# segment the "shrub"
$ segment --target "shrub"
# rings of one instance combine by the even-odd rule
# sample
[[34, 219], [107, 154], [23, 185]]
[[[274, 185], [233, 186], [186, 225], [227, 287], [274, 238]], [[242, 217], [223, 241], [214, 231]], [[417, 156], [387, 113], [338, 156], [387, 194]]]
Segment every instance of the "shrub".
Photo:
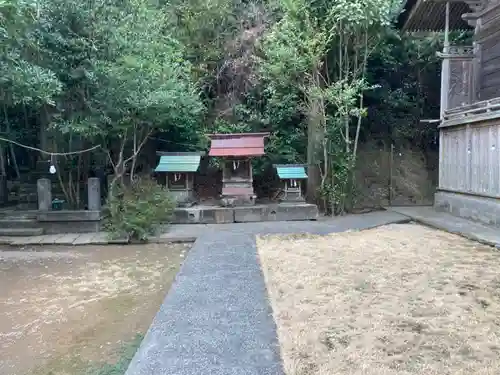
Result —
[[169, 223], [172, 217], [175, 206], [175, 202], [166, 188], [160, 185], [155, 181], [149, 178], [140, 178], [129, 186], [118, 184], [110, 195], [105, 211], [106, 213], [105, 226], [112, 238], [118, 238], [126, 235], [131, 240], [146, 241], [148, 237], [155, 234], [160, 225]]

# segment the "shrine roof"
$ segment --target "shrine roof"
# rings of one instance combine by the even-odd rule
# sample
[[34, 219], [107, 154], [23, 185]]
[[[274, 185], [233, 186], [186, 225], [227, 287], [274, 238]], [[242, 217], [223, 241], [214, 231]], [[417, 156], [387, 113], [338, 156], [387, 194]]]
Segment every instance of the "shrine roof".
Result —
[[155, 169], [155, 172], [195, 172], [198, 170], [201, 158], [201, 153], [178, 153], [156, 152], [160, 157], [159, 163]]
[[269, 133], [234, 133], [232, 134], [210, 134], [208, 135], [211, 140], [211, 145], [209, 153], [209, 156], [259, 156], [264, 155], [264, 141], [265, 137], [269, 136]]
[[[404, 31], [413, 32], [437, 32], [444, 31], [445, 27], [446, 9], [446, 2], [442, 0], [407, 0], [397, 21], [397, 26]], [[449, 31], [466, 30], [470, 30], [471, 27], [461, 16], [472, 12], [466, 3], [463, 1], [450, 0], [450, 18]]]
[[307, 179], [307, 175], [306, 173], [305, 166], [301, 164], [277, 164], [273, 166], [275, 166], [278, 175], [280, 179]]

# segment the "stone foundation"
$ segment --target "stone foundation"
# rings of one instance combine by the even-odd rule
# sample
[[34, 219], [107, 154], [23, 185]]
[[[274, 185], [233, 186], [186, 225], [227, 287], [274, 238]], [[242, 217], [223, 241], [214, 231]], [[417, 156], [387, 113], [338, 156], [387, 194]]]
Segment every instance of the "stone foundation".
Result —
[[39, 227], [43, 228], [44, 234], [76, 233], [91, 233], [100, 231], [101, 227], [101, 211], [91, 211], [75, 210], [76, 211], [65, 210], [61, 211], [53, 211], [39, 212], [36, 217]]
[[436, 210], [450, 213], [456, 216], [475, 221], [500, 228], [500, 199], [485, 197], [480, 197], [482, 196], [441, 191], [438, 191], [435, 195], [435, 200], [434, 205]]
[[185, 208], [178, 208], [174, 211], [173, 224], [217, 224], [230, 223], [234, 222], [234, 214], [232, 209], [226, 208], [205, 206], [195, 206], [197, 207]]
[[260, 205], [243, 207], [223, 207], [201, 206], [186, 208], [179, 208], [175, 210], [172, 224], [212, 224], [235, 223], [251, 222], [284, 221], [317, 220], [319, 215], [317, 206], [312, 204], [302, 203], [293, 203], [288, 204], [284, 203], [280, 204]]

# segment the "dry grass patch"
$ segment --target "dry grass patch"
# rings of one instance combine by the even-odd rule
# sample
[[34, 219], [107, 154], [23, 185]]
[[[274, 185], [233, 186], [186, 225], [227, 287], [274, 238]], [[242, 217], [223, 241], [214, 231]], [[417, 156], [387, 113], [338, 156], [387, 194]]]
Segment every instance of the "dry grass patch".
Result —
[[258, 237], [257, 243], [277, 326], [284, 364], [287, 375], [333, 375], [338, 374], [391, 375], [420, 374], [431, 375], [500, 374], [500, 254], [492, 249], [454, 235], [417, 225], [408, 224], [387, 226], [359, 232], [347, 232], [323, 236], [274, 236]]
[[121, 245], [41, 248], [37, 251], [0, 251], [0, 375], [92, 375], [123, 374], [141, 336], [145, 333], [151, 323], [183, 260], [188, 247], [178, 244]]

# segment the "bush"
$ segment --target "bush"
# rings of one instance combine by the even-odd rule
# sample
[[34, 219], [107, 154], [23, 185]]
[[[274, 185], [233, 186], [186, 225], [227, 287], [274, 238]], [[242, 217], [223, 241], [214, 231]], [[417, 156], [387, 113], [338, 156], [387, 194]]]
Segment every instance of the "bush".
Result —
[[118, 238], [126, 235], [130, 240], [146, 241], [150, 235], [154, 235], [161, 224], [168, 224], [172, 217], [175, 206], [175, 202], [170, 195], [167, 189], [159, 184], [155, 181], [148, 178], [142, 178], [134, 182], [129, 186], [117, 185], [108, 199], [107, 205], [105, 208], [106, 215], [105, 224], [106, 229], [110, 234], [112, 238]]

